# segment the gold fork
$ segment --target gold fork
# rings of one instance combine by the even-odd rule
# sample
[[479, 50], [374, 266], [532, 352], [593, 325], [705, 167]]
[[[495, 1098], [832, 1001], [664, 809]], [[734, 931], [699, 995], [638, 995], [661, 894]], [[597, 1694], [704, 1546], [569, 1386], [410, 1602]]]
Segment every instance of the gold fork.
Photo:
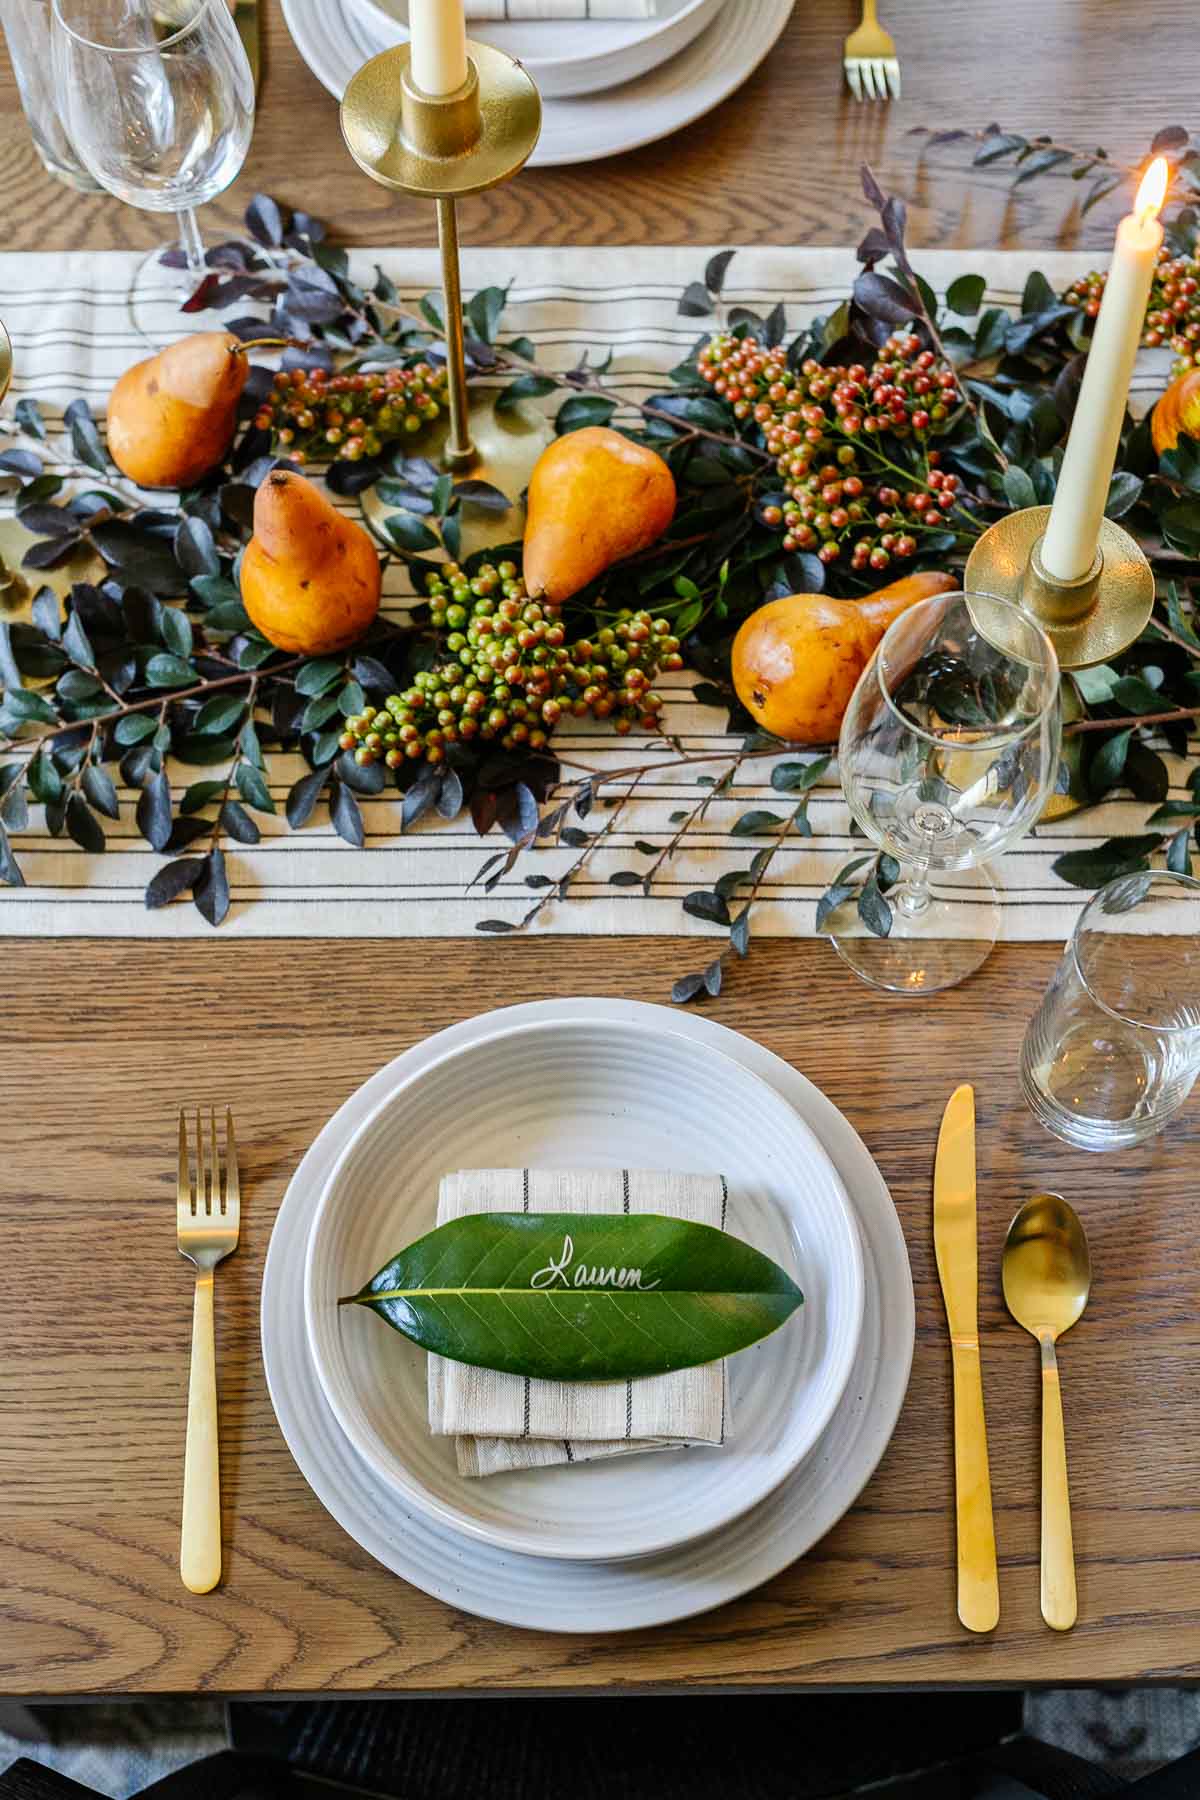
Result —
[[846, 38], [844, 46], [844, 68], [849, 85], [858, 101], [900, 99], [900, 67], [893, 38], [877, 23], [876, 0], [863, 0], [863, 13], [861, 25]]
[[214, 1271], [217, 1264], [237, 1248], [240, 1219], [240, 1190], [232, 1114], [226, 1110], [226, 1149], [223, 1179], [218, 1146], [215, 1108], [209, 1110], [207, 1156], [200, 1110], [195, 1111], [195, 1180], [191, 1180], [187, 1120], [180, 1110], [177, 1201], [178, 1251], [196, 1265], [181, 1538], [180, 1571], [184, 1585], [194, 1593], [206, 1593], [216, 1586], [221, 1574], [221, 1528], [214, 1334]]

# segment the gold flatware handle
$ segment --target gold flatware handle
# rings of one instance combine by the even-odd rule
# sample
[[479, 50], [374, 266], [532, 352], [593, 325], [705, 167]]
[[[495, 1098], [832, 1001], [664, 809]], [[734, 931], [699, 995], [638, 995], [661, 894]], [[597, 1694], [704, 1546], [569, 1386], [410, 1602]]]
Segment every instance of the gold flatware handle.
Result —
[[194, 1593], [207, 1593], [219, 1583], [221, 1572], [220, 1491], [214, 1333], [214, 1278], [211, 1270], [198, 1272], [195, 1288], [184, 1477], [180, 1567], [183, 1584]]
[[1072, 1629], [1077, 1620], [1077, 1594], [1061, 1391], [1054, 1342], [1048, 1335], [1041, 1339], [1042, 1361], [1041, 1612], [1046, 1623], [1057, 1631]]
[[957, 1612], [961, 1622], [969, 1630], [985, 1633], [994, 1629], [999, 1620], [999, 1592], [980, 1359], [978, 1345], [958, 1341], [952, 1345], [953, 1370], [958, 1582]]

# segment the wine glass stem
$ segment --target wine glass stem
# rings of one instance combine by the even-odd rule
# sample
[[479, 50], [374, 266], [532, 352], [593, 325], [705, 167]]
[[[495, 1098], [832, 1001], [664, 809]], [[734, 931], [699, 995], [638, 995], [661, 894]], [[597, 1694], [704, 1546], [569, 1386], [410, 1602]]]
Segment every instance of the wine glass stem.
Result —
[[927, 865], [912, 865], [903, 872], [901, 881], [896, 886], [890, 898], [903, 913], [912, 918], [920, 917], [928, 908], [931, 900]]
[[205, 267], [205, 256], [204, 247], [194, 208], [184, 208], [177, 215], [180, 232], [181, 245], [186, 258], [189, 271], [194, 274], [204, 273]]

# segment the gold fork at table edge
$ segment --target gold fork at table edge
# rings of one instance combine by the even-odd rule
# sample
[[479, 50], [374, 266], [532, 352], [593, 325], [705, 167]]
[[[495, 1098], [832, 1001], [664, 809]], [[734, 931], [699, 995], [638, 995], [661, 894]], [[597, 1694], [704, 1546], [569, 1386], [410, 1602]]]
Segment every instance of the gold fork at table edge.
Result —
[[223, 1176], [218, 1148], [216, 1110], [209, 1109], [207, 1157], [200, 1108], [195, 1109], [195, 1181], [191, 1177], [187, 1123], [183, 1108], [179, 1116], [177, 1203], [177, 1248], [196, 1266], [181, 1530], [180, 1571], [184, 1585], [194, 1593], [206, 1593], [216, 1586], [221, 1576], [221, 1528], [218, 1432], [214, 1332], [214, 1273], [216, 1265], [237, 1248], [240, 1223], [240, 1188], [232, 1112], [226, 1109], [226, 1150]]
[[861, 24], [845, 39], [843, 64], [849, 86], [858, 101], [900, 99], [900, 66], [894, 41], [878, 22], [876, 11], [876, 0], [862, 0], [863, 11]]

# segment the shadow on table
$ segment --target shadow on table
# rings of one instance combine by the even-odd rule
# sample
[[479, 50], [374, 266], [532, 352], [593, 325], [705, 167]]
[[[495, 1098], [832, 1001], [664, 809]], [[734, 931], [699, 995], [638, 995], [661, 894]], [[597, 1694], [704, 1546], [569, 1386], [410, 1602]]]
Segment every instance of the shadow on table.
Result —
[[[1200, 1752], [1136, 1783], [1020, 1734], [1020, 1694], [906, 1694], [893, 1695], [616, 1697], [541, 1699], [339, 1701], [335, 1703], [237, 1704], [230, 1708], [232, 1747], [143, 1788], [143, 1800], [320, 1800], [334, 1790], [405, 1800], [689, 1800], [844, 1800], [865, 1792], [881, 1800], [1094, 1800], [1127, 1793], [1139, 1800], [1194, 1800], [1200, 1793]], [[0, 1775], [0, 1800], [78, 1800], [97, 1791], [27, 1759]]]

